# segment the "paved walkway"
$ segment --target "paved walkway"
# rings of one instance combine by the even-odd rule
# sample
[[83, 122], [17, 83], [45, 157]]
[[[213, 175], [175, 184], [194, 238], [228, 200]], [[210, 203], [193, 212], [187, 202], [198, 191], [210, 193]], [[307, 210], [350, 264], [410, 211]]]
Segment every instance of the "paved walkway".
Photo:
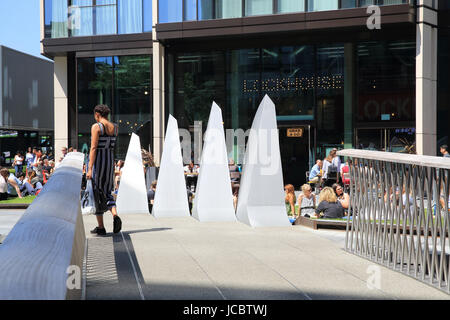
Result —
[[25, 210], [21, 209], [17, 210], [11, 209], [7, 209], [5, 210], [0, 210], [0, 243], [2, 242], [4, 237], [9, 233], [17, 222], [21, 217], [25, 211]]
[[[254, 229], [240, 223], [201, 223], [191, 218], [156, 219], [149, 215], [123, 215], [123, 231], [115, 235], [109, 234], [105, 237], [90, 236], [89, 231], [97, 224], [94, 216], [84, 217], [88, 246], [86, 266], [87, 273], [85, 294], [87, 299], [202, 299], [256, 299], [301, 299], [450, 299], [448, 295], [438, 290], [386, 268], [380, 267], [380, 289], [369, 289], [367, 283], [371, 262], [347, 253], [343, 249], [345, 232], [333, 230], [314, 231], [300, 226], [281, 228], [262, 228]], [[112, 230], [112, 215], [105, 215], [107, 232]]]

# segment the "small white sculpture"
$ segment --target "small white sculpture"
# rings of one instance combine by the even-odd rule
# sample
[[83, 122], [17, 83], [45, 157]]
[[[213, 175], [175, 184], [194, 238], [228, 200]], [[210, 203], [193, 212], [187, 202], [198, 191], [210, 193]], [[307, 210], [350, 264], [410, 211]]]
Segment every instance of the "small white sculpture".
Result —
[[240, 186], [237, 209], [237, 216], [238, 220], [253, 227], [283, 226], [287, 226], [291, 225], [287, 215], [284, 201], [285, 195], [284, 196], [283, 180], [275, 106], [271, 99], [266, 95], [262, 101], [258, 109], [253, 122], [248, 141], [246, 151], [243, 171]]
[[169, 115], [169, 119], [164, 144], [154, 201], [152, 213], [156, 218], [171, 217], [190, 217], [188, 202], [186, 183], [185, 181], [182, 156], [177, 121], [173, 116]]
[[117, 204], [117, 210], [120, 215], [125, 214], [136, 214], [138, 213], [149, 214], [147, 194], [142, 160], [140, 138], [134, 132], [131, 137], [121, 177], [120, 182], [116, 204]]
[[228, 165], [227, 153], [223, 123], [222, 112], [217, 104], [213, 102], [208, 122], [200, 165], [200, 171], [198, 179], [193, 207], [193, 216], [200, 221], [236, 221], [235, 210], [234, 210], [230, 175]]

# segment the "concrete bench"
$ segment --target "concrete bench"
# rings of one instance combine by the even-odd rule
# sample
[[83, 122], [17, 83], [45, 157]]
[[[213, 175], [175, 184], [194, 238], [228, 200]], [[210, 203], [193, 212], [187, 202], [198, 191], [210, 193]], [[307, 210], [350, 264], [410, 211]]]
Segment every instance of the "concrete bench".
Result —
[[79, 283], [81, 283], [83, 261], [85, 246], [85, 236], [80, 207], [80, 189], [84, 156], [80, 153], [69, 153], [39, 195], [28, 208], [0, 246], [0, 300], [51, 300], [80, 299], [82, 291], [80, 286], [75, 285], [75, 289], [67, 285], [69, 275], [67, 270], [79, 270]]
[[302, 216], [300, 216], [294, 223], [294, 225], [300, 225], [311, 228], [315, 230], [319, 229], [320, 228], [330, 228], [341, 229], [345, 230], [347, 225], [347, 220], [341, 219], [343, 220], [336, 220], [322, 219], [316, 218], [318, 219], [313, 219]]

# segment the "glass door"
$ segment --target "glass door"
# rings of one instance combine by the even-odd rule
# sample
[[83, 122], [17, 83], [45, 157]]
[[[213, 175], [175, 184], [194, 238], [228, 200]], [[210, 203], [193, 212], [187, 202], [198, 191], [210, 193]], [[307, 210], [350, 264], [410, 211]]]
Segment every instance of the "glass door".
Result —
[[310, 170], [314, 162], [314, 157], [313, 153], [314, 147], [314, 128], [308, 125], [300, 126], [279, 126], [279, 132], [280, 148], [283, 171], [284, 184], [292, 184], [296, 190], [300, 188], [300, 186], [306, 182], [306, 172]]

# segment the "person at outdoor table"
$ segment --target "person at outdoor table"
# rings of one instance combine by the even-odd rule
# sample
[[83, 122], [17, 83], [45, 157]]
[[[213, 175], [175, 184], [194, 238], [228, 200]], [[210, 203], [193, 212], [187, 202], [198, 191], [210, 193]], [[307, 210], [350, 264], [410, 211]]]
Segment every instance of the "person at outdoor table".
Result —
[[292, 215], [295, 219], [296, 215], [295, 210], [295, 197], [294, 186], [291, 184], [289, 184], [284, 187], [285, 193], [285, 201], [287, 213], [288, 215]]
[[339, 156], [337, 154], [338, 149], [336, 148], [335, 148], [332, 150], [333, 154], [332, 165], [336, 167], [337, 169], [337, 180], [338, 182], [340, 178], [341, 164], [341, 160]]
[[302, 189], [302, 193], [298, 198], [299, 211], [299, 215], [307, 217], [314, 216], [315, 212], [315, 203], [316, 198], [314, 193], [312, 193], [312, 189], [310, 185], [309, 184], [305, 184], [300, 188]]
[[450, 157], [450, 153], [448, 151], [448, 147], [447, 145], [444, 145], [440, 146], [440, 151], [444, 158], [445, 157]]
[[156, 180], [152, 182], [150, 188], [147, 193], [148, 203], [150, 215], [152, 212], [152, 208], [154, 203], [154, 199], [157, 185], [157, 181]]
[[326, 186], [321, 192], [319, 196], [319, 204], [315, 211], [316, 215], [325, 218], [342, 218], [344, 215], [344, 210], [341, 204], [337, 199], [336, 195], [332, 188]]
[[311, 169], [309, 176], [309, 183], [318, 183], [320, 179], [321, 175], [321, 171], [323, 164], [322, 160], [317, 160], [316, 163]]
[[336, 160], [334, 160], [336, 154], [336, 150], [331, 150], [327, 157], [323, 160], [323, 173], [322, 178], [324, 182], [324, 186], [331, 187], [333, 183], [337, 183], [338, 175], [338, 169], [336, 165], [337, 164]]
[[241, 175], [239, 169], [240, 168], [236, 165], [234, 160], [230, 158], [229, 162], [230, 180], [231, 178], [232, 185], [237, 184], [239, 184]]
[[350, 203], [350, 196], [346, 193], [344, 191], [341, 185], [340, 185], [336, 183], [332, 187], [336, 195], [337, 199], [340, 203], [342, 206], [345, 212], [348, 212], [349, 207]]
[[188, 165], [184, 167], [184, 171], [186, 178], [186, 183], [189, 188], [195, 187], [197, 181], [199, 170], [199, 166], [195, 165], [192, 161]]

